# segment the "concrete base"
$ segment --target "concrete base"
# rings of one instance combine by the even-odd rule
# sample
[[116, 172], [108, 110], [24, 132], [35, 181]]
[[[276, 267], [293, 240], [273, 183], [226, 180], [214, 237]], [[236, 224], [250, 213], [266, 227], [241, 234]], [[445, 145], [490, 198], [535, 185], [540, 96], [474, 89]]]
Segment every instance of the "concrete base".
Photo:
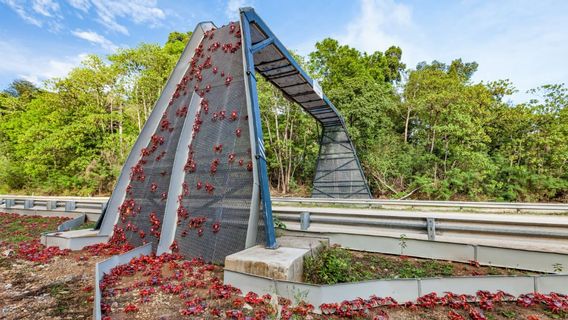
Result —
[[299, 237], [285, 236], [278, 238], [279, 248], [275, 249], [267, 249], [261, 245], [255, 246], [225, 257], [225, 270], [251, 274], [272, 279], [301, 282], [303, 274], [303, 260], [305, 255], [318, 253], [317, 251], [330, 241], [325, 238]]
[[108, 236], [100, 236], [98, 230], [86, 229], [81, 229], [79, 230], [75, 230], [63, 232], [48, 233], [41, 235], [41, 243], [47, 246], [55, 246], [61, 249], [80, 250], [86, 246], [100, 243], [104, 243], [108, 241]]

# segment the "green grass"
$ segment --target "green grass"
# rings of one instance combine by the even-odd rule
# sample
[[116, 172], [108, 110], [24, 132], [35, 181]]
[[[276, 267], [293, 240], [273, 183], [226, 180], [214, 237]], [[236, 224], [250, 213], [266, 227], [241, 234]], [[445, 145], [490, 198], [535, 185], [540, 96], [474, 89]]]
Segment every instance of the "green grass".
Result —
[[0, 242], [10, 244], [17, 244], [21, 242], [38, 239], [43, 232], [55, 230], [59, 224], [63, 223], [66, 219], [62, 218], [21, 215], [5, 213], [0, 213]]
[[96, 225], [96, 221], [88, 221], [74, 228], [71, 228], [71, 230], [88, 229], [93, 229]]

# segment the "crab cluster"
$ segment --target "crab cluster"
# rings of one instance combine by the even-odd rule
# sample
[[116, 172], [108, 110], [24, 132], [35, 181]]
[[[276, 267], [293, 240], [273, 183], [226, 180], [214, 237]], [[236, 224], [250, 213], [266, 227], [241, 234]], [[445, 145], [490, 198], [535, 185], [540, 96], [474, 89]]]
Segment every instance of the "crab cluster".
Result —
[[[243, 296], [241, 290], [223, 282], [219, 276], [221, 269], [211, 264], [206, 264], [200, 259], [183, 260], [178, 253], [155, 256], [142, 256], [132, 259], [129, 263], [117, 266], [104, 276], [100, 283], [102, 299], [101, 308], [105, 320], [109, 319], [116, 313], [135, 313], [142, 309], [142, 306], [157, 300], [157, 295], [173, 295], [182, 300], [178, 311], [180, 315], [195, 318], [217, 319], [221, 318], [234, 319], [266, 319], [276, 317], [280, 309], [280, 319], [307, 318], [313, 310], [313, 306], [302, 302], [293, 307], [289, 299], [271, 297], [270, 293], [260, 296], [256, 293], [250, 292]], [[176, 241], [171, 248], [173, 253], [178, 250]]]
[[[168, 186], [169, 174], [174, 174], [163, 169], [160, 173], [163, 178], [151, 174], [159, 161], [165, 162], [166, 156], [176, 147], [176, 143], [167, 143], [178, 124], [191, 120], [192, 138], [184, 167], [185, 174], [201, 174], [193, 179], [184, 181], [182, 193], [177, 194], [177, 223], [181, 226], [183, 222], [191, 217], [194, 209], [184, 201], [190, 194], [190, 186], [209, 196], [217, 196], [216, 183], [220, 172], [224, 172], [224, 166], [236, 163], [250, 171], [254, 168], [251, 160], [240, 157], [238, 150], [230, 150], [229, 143], [225, 146], [219, 141], [209, 147], [216, 156], [205, 154], [196, 155], [196, 151], [203, 153], [211, 152], [202, 147], [203, 143], [200, 134], [204, 125], [220, 125], [224, 128], [233, 122], [229, 130], [234, 131], [234, 137], [239, 138], [243, 135], [240, 118], [248, 122], [248, 116], [242, 113], [241, 109], [228, 106], [218, 105], [212, 94], [234, 87], [235, 77], [230, 70], [223, 70], [222, 65], [216, 65], [216, 60], [230, 58], [225, 55], [239, 54], [242, 46], [240, 26], [236, 23], [232, 23], [222, 29], [213, 29], [206, 32], [200, 44], [196, 47], [190, 60], [187, 70], [176, 85], [158, 125], [147, 146], [141, 149], [139, 160], [130, 169], [130, 182], [126, 189], [126, 198], [119, 208], [120, 224], [116, 238], [125, 243], [147, 243], [149, 234], [158, 239], [168, 195], [163, 186]], [[196, 110], [190, 108], [189, 100], [192, 92], [201, 97]], [[221, 220], [211, 220], [216, 222], [209, 226], [212, 233], [218, 233], [221, 229]], [[156, 197], [161, 202], [154, 202], [154, 207], [150, 208], [145, 207], [146, 197]], [[150, 228], [137, 225], [144, 219], [150, 222]], [[197, 235], [202, 235], [205, 228], [198, 228]], [[209, 162], [208, 173], [206, 163], [202, 166], [199, 162], [205, 161]], [[193, 149], [193, 145], [200, 145], [199, 151]], [[219, 32], [224, 32], [222, 37], [217, 36]], [[210, 178], [202, 176], [207, 172]]]

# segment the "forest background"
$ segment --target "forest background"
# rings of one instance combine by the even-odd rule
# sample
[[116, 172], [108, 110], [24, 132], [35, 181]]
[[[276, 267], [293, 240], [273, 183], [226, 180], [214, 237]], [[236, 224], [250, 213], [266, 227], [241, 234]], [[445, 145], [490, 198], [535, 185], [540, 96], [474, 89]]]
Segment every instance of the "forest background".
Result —
[[[492, 82], [476, 83], [471, 80], [478, 67], [477, 63], [456, 59], [448, 63], [434, 61], [411, 67], [402, 64], [402, 49], [394, 46], [383, 52], [364, 53], [328, 37], [317, 43], [313, 52], [296, 58], [314, 78], [319, 80], [327, 96], [343, 115], [375, 197], [388, 198], [519, 201], [551, 201], [568, 202], [568, 91], [564, 84], [550, 84], [530, 90], [531, 100], [513, 104], [508, 97], [517, 90], [508, 79], [496, 79]], [[91, 55], [65, 77], [47, 80], [41, 88], [18, 78], [0, 94], [0, 193], [56, 195], [110, 195], [123, 164], [191, 33], [172, 32], [164, 45], [143, 43], [134, 48], [123, 49], [104, 57]], [[261, 80], [258, 85], [269, 173], [274, 194], [309, 196], [319, 147], [320, 126], [298, 106], [289, 102], [270, 84]]]

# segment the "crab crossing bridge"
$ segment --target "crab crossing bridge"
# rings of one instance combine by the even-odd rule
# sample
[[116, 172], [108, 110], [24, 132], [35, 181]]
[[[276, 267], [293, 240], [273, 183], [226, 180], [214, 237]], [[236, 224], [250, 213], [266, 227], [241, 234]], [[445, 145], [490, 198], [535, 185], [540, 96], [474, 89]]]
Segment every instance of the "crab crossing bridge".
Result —
[[126, 161], [107, 206], [97, 225], [98, 237], [108, 237], [112, 241], [125, 241], [136, 247], [151, 241], [154, 253], [177, 251], [188, 257], [201, 257], [208, 261], [222, 263], [227, 255], [264, 242], [268, 248], [277, 248], [272, 217], [272, 210], [260, 112], [256, 84], [258, 74], [279, 89], [285, 97], [296, 103], [317, 120], [322, 127], [319, 153], [313, 185], [312, 197], [370, 199], [370, 192], [343, 118], [324, 94], [316, 81], [311, 79], [252, 8], [241, 8], [240, 21], [218, 28], [211, 22], [199, 23], [194, 32]]

